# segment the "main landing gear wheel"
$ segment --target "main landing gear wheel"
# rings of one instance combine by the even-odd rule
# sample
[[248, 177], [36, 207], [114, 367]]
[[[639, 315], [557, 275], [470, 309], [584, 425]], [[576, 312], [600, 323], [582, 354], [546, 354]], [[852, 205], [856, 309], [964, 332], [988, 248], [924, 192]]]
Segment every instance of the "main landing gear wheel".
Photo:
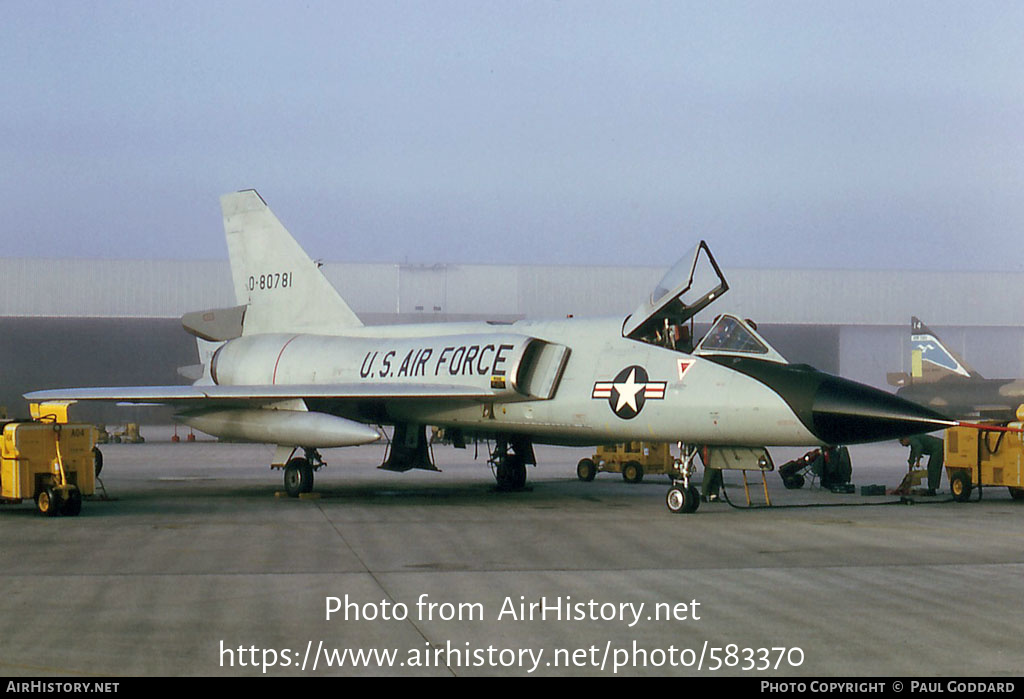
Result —
[[285, 468], [284, 475], [284, 485], [286, 493], [291, 497], [297, 497], [303, 493], [308, 493], [312, 491], [314, 482], [313, 473], [313, 468], [307, 459], [299, 457], [289, 461]]
[[695, 486], [690, 486], [687, 488], [677, 485], [673, 485], [668, 491], [666, 497], [666, 505], [670, 511], [677, 514], [684, 513], [693, 513], [698, 509], [700, 502], [700, 496]]
[[496, 473], [497, 489], [503, 491], [510, 491], [521, 490], [525, 488], [527, 477], [525, 460], [520, 456], [513, 454], [508, 454], [497, 466]]
[[967, 502], [972, 492], [972, 486], [969, 473], [964, 470], [959, 470], [950, 475], [950, 486], [953, 499], [958, 502]]
[[536, 463], [531, 442], [521, 437], [515, 436], [510, 437], [499, 435], [496, 441], [495, 447], [488, 458], [488, 464], [492, 467], [496, 482], [496, 489], [501, 492], [525, 490], [527, 481], [527, 465]]
[[577, 476], [580, 481], [589, 482], [594, 480], [597, 470], [593, 460], [585, 458], [580, 460], [577, 466]]

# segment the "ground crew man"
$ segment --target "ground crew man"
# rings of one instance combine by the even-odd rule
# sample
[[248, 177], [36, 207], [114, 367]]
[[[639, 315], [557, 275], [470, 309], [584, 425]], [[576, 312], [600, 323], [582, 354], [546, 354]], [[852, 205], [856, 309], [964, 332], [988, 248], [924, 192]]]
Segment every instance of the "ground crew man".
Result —
[[722, 485], [723, 479], [721, 470], [705, 465], [702, 483], [702, 500], [706, 502], [714, 502], [719, 500], [719, 491]]
[[928, 477], [928, 488], [927, 495], [935, 495], [941, 481], [942, 470], [944, 463], [944, 444], [942, 439], [929, 435], [915, 435], [899, 439], [901, 445], [910, 447], [910, 455], [907, 462], [911, 470], [920, 466], [920, 461], [925, 456], [929, 456], [927, 465]]

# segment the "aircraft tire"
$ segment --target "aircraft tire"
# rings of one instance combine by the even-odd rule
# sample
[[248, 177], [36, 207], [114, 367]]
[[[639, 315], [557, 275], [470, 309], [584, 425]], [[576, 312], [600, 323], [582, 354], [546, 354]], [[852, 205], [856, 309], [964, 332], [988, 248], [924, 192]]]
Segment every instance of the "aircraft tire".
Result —
[[686, 489], [680, 486], [673, 485], [668, 491], [666, 495], [666, 504], [670, 512], [675, 514], [686, 513], [693, 513], [698, 509], [700, 502], [700, 497], [696, 488], [692, 486]]
[[639, 462], [631, 461], [626, 463], [623, 467], [622, 473], [624, 480], [630, 483], [638, 483], [642, 481], [644, 475], [642, 466]]
[[968, 471], [964, 470], [956, 470], [950, 477], [950, 486], [953, 499], [958, 502], [967, 502], [971, 496], [972, 486]]
[[693, 513], [698, 509], [701, 501], [699, 492], [696, 487], [691, 485], [688, 491], [688, 506], [687, 513]]
[[301, 457], [290, 460], [285, 468], [284, 477], [284, 484], [286, 493], [291, 497], [297, 497], [301, 494], [313, 491], [313, 471], [311, 466], [306, 459]]
[[668, 491], [666, 495], [666, 505], [670, 512], [677, 514], [682, 513], [686, 500], [685, 490], [678, 486], [673, 485]]
[[509, 486], [509, 490], [521, 490], [526, 487], [526, 463], [520, 456], [516, 455], [509, 458], [506, 468], [508, 468]]
[[524, 489], [526, 484], [526, 465], [524, 460], [518, 456], [509, 453], [497, 468], [496, 473], [497, 488], [501, 491], [514, 491]]
[[517, 460], [514, 466], [513, 477], [513, 488], [516, 490], [523, 490], [526, 486], [527, 476], [526, 463], [520, 460]]
[[592, 460], [588, 458], [584, 458], [579, 461], [577, 467], [577, 476], [580, 481], [589, 482], [593, 481], [597, 472], [596, 466]]

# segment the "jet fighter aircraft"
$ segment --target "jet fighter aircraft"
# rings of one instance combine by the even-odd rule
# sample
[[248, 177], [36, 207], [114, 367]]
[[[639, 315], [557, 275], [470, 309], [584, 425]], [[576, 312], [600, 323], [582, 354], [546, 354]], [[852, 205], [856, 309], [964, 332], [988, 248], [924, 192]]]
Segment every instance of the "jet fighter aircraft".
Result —
[[[536, 443], [581, 446], [639, 440], [697, 446], [819, 446], [885, 440], [953, 424], [938, 413], [870, 387], [785, 361], [747, 320], [720, 314], [705, 337], [693, 343], [693, 317], [728, 291], [728, 283], [703, 240], [681, 259], [627, 318], [364, 326], [254, 189], [222, 196], [221, 203], [237, 306], [184, 315], [184, 327], [206, 343], [203, 376], [192, 385], [45, 390], [25, 395], [34, 402], [92, 400], [172, 404], [181, 423], [216, 436], [278, 445], [272, 465], [284, 468], [285, 489], [293, 496], [313, 489], [313, 473], [322, 463], [317, 449], [365, 444], [381, 439], [383, 425], [394, 426], [384, 468], [401, 471], [413, 468], [434, 469], [426, 436], [426, 425], [442, 427], [457, 439], [486, 438], [496, 441], [492, 460], [500, 489], [523, 488]], [[692, 511], [700, 500], [685, 467], [667, 500], [672, 511]]]
[[916, 317], [911, 318], [911, 373], [891, 373], [887, 375], [888, 384], [898, 387], [897, 395], [913, 402], [941, 411], [951, 417], [1005, 421], [1014, 420], [1018, 406], [1024, 403], [1024, 379], [986, 379], [944, 344], [937, 334]]

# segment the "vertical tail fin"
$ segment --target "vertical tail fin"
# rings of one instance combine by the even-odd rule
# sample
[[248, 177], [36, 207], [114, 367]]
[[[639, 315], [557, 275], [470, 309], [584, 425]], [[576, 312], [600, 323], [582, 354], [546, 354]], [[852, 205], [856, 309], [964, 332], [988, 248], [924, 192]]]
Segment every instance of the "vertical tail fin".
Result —
[[246, 305], [242, 334], [246, 335], [275, 332], [312, 332], [329, 333], [340, 328], [357, 327], [363, 324], [274, 214], [255, 190], [245, 190], [220, 197], [237, 303]]
[[912, 317], [911, 328], [911, 339], [913, 380], [920, 382], [930, 382], [952, 375], [957, 375], [967, 378], [974, 376], [980, 378], [980, 375], [965, 363], [960, 356], [948, 349], [935, 333], [916, 317]]

